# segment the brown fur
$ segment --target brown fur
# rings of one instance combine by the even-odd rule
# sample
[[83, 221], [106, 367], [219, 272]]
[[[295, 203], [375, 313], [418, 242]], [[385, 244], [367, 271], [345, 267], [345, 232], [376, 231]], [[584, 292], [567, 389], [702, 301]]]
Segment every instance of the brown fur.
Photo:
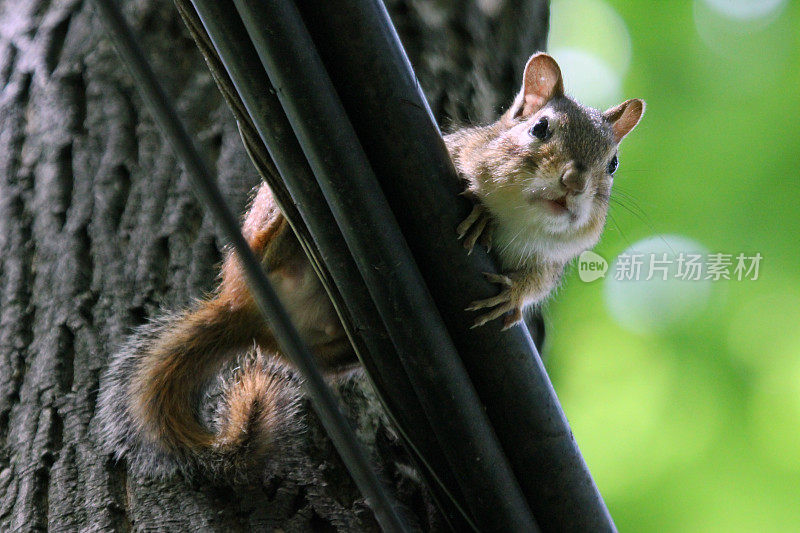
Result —
[[[501, 248], [496, 251], [507, 274], [491, 278], [505, 287], [499, 296], [475, 303], [473, 309], [494, 308], [476, 321], [477, 326], [507, 313], [506, 328], [522, 319], [522, 307], [543, 300], [556, 286], [567, 261], [595, 243], [604, 225], [611, 178], [604, 171], [620, 139], [634, 127], [644, 109], [642, 101], [629, 101], [603, 115], [564, 96], [559, 66], [546, 54], [536, 54], [527, 64], [523, 87], [511, 108], [494, 125], [465, 129], [447, 136], [445, 141], [470, 193], [484, 212], [482, 216], [470, 216], [463, 232], [495, 234], [518, 247], [512, 254]], [[265, 440], [254, 449], [265, 451], [271, 429], [281, 417], [280, 385], [257, 365], [246, 366], [226, 395], [226, 419], [216, 435], [203, 427], [196, 418], [195, 407], [202, 386], [225, 363], [254, 343], [267, 353], [279, 353], [276, 340], [255, 306], [238, 260], [229, 251], [222, 266], [219, 286], [211, 297], [153, 330], [140, 350], [137, 345], [135, 373], [128, 386], [129, 412], [145, 435], [168, 450], [200, 451], [206, 448], [231, 448], [256, 435]], [[325, 371], [334, 372], [353, 364], [354, 354], [324, 289], [265, 184], [260, 186], [244, 221], [242, 230], [251, 248], [259, 256], [301, 336], [312, 349]], [[536, 218], [544, 208], [529, 209], [539, 189], [531, 188], [531, 180], [548, 181], [549, 194], [564, 195], [562, 178], [568, 164], [591, 176], [592, 211], [571, 223], [555, 230], [530, 224], [526, 217]], [[548, 142], [535, 142], [525, 133], [545, 110], [558, 130]], [[526, 233], [518, 243], [508, 235]], [[467, 239], [470, 248], [476, 239]]]
[[222, 413], [224, 420], [220, 427], [220, 432], [215, 440], [215, 447], [220, 451], [234, 450], [246, 446], [249, 452], [257, 457], [262, 456], [268, 452], [274, 440], [275, 435], [272, 429], [279, 425], [297, 409], [298, 397], [288, 390], [283, 376], [268, 371], [260, 360], [248, 361], [244, 362], [234, 378], [234, 382], [226, 391]]
[[[211, 298], [197, 303], [194, 308], [179, 315], [142, 354], [136, 378], [130, 384], [133, 413], [151, 439], [171, 449], [191, 449], [196, 451], [213, 446], [229, 446], [244, 434], [240, 429], [260, 426], [256, 434], [267, 435], [277, 415], [273, 403], [276, 384], [256, 367], [247, 368], [227, 397], [229, 423], [216, 436], [200, 425], [196, 417], [194, 406], [202, 385], [218, 371], [221, 365], [255, 343], [266, 353], [280, 353], [275, 338], [258, 311], [247, 286], [245, 276], [236, 257], [229, 251], [222, 267], [219, 286]], [[266, 186], [261, 185], [243, 223], [243, 232], [250, 246], [261, 259], [276, 287], [284, 284], [294, 290], [284, 290], [282, 296], [301, 334], [309, 343], [324, 369], [333, 371], [354, 361], [353, 352], [332, 310], [325, 316], [327, 321], [336, 320], [336, 327], [324, 329], [334, 334], [321, 333], [316, 327], [302, 328], [310, 321], [303, 317], [305, 301], [299, 310], [291, 304], [295, 294], [303, 293], [321, 308], [332, 307], [326, 294], [313, 274], [309, 276], [310, 265]]]
[[[505, 315], [504, 328], [522, 320], [524, 308], [542, 301], [556, 288], [566, 264], [598, 241], [605, 223], [612, 180], [608, 168], [622, 138], [636, 126], [644, 110], [644, 101], [630, 100], [604, 113], [584, 106], [565, 95], [560, 68], [550, 55], [539, 53], [531, 57], [525, 69], [522, 88], [507, 112], [493, 125], [463, 129], [447, 136], [445, 140], [459, 174], [464, 178], [469, 195], [476, 203], [475, 209], [457, 230], [469, 250], [479, 241], [489, 242], [500, 262], [504, 275], [491, 278], [503, 287], [499, 296], [475, 302], [470, 306], [471, 310], [490, 309], [475, 320], [476, 327]], [[543, 129], [544, 133], [534, 133], [535, 126]]]

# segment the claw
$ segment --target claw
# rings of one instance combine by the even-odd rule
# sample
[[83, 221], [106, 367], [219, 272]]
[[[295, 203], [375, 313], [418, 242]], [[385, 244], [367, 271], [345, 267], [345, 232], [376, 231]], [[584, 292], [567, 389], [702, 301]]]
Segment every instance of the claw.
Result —
[[480, 204], [476, 204], [471, 212], [466, 219], [459, 224], [456, 230], [459, 238], [460, 239], [464, 237], [471, 227], [481, 215], [483, 213], [483, 209]]
[[506, 305], [502, 305], [484, 314], [477, 317], [473, 325], [474, 327], [478, 327], [483, 325], [502, 316], [516, 307], [516, 305], [511, 303], [507, 303]]
[[481, 245], [486, 248], [487, 252], [491, 251], [492, 247], [492, 240], [494, 229], [494, 225], [490, 224], [484, 229], [479, 241]]
[[459, 239], [465, 239], [463, 243], [464, 248], [470, 253], [478, 240], [489, 248], [491, 245], [491, 236], [492, 232], [491, 217], [480, 203], [476, 203], [467, 218], [459, 224], [456, 230]]
[[513, 291], [514, 281], [507, 275], [485, 272], [484, 276], [490, 282], [501, 285], [504, 289], [496, 296], [474, 301], [467, 307], [466, 311], [476, 311], [484, 309], [491, 309], [476, 318], [471, 328], [480, 327], [488, 322], [501, 317], [507, 313], [511, 312], [503, 321], [503, 330], [507, 330], [522, 320], [522, 309]]
[[484, 276], [489, 282], [496, 283], [502, 285], [506, 287], [510, 287], [513, 285], [513, 281], [509, 276], [505, 275], [488, 272], [483, 272]]
[[505, 317], [503, 326], [501, 331], [506, 331], [517, 324], [523, 321], [522, 309], [516, 306], [512, 313]]
[[470, 236], [465, 239], [464, 244], [464, 248], [468, 250], [468, 253], [471, 253], [477, 240], [482, 234], [488, 222], [488, 217], [481, 216], [478, 221], [475, 227]]
[[504, 291], [497, 296], [485, 299], [473, 301], [470, 305], [471, 306], [465, 309], [469, 311], [474, 311], [487, 308], [494, 307], [501, 304], [506, 303], [510, 301], [510, 295], [509, 291]]

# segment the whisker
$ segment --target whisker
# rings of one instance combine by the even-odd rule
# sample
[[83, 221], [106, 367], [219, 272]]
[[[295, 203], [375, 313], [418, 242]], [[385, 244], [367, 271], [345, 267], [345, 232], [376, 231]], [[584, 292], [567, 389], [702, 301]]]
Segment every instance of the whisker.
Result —
[[646, 215], [636, 210], [632, 207], [620, 199], [618, 198], [612, 197], [608, 200], [610, 200], [610, 204], [621, 207], [627, 211], [649, 227], [653, 229], [649, 221], [646, 217]]
[[[618, 196], [625, 200], [631, 205], [639, 210], [641, 213], [645, 214], [649, 211], [653, 209], [653, 204], [649, 202], [645, 202], [643, 207], [641, 201], [632, 194], [622, 190], [611, 191], [613, 195]], [[647, 207], [648, 209], [643, 208]]]
[[632, 244], [631, 242], [628, 238], [625, 232], [624, 232], [619, 224], [610, 211], [608, 215], [620, 234], [620, 235], [626, 243], [629, 248]]
[[629, 198], [633, 200], [637, 200], [638, 198], [634, 196], [634, 194], [626, 190], [622, 187], [618, 185], [617, 185], [612, 188], [612, 193], [619, 194]]
[[521, 234], [526, 228], [523, 227], [512, 238], [503, 248], [503, 249], [499, 251], [499, 254], [501, 254], [507, 250], [511, 245]]
[[619, 198], [612, 196], [608, 201], [615, 201], [614, 205], [618, 205], [625, 208], [629, 212], [637, 218], [646, 224], [650, 225], [650, 218], [645, 210], [638, 206], [635, 201], [629, 198]]
[[[632, 214], [643, 223], [645, 224], [652, 233], [656, 234], [673, 254], [673, 255], [677, 255], [677, 253], [663, 236], [661, 232], [657, 231], [646, 215], [638, 213], [617, 198], [612, 198], [615, 206], [619, 206], [625, 209]], [[610, 210], [608, 216], [612, 216]]]
[[[649, 218], [645, 210], [638, 205], [637, 200], [632, 195], [620, 190], [612, 190], [610, 197], [623, 206], [624, 204], [632, 213], [635, 208], [639, 216], [649, 220]], [[617, 197], [621, 195], [621, 199]]]

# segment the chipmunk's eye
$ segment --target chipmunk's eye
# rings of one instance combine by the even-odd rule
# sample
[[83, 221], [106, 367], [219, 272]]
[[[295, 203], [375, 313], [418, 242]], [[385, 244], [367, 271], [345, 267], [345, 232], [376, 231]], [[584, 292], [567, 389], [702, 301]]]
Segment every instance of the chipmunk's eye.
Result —
[[529, 131], [529, 135], [543, 141], [548, 137], [548, 119], [545, 117], [541, 117], [537, 122]]
[[609, 163], [607, 168], [608, 172], [608, 173], [613, 175], [614, 173], [617, 169], [619, 165], [618, 158], [619, 157], [615, 154]]

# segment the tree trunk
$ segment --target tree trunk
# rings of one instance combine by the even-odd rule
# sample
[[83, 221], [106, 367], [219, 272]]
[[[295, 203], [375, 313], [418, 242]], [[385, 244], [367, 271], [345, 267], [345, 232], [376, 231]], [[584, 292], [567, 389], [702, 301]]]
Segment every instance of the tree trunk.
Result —
[[[114, 461], [96, 446], [94, 415], [99, 379], [109, 357], [133, 327], [169, 308], [181, 307], [212, 287], [222, 244], [189, 189], [183, 171], [151, 119], [108, 40], [90, 2], [78, 0], [5, 0], [0, 6], [0, 344], [0, 530], [286, 530], [374, 530], [376, 524], [307, 404], [304, 408], [309, 430], [296, 438], [296, 454], [271, 464], [259, 482], [234, 487], [187, 480], [179, 474], [158, 480], [137, 474], [130, 464]], [[544, 45], [548, 10], [544, 0], [391, 0], [388, 6], [438, 119], [447, 124], [490, 120], [514, 95], [525, 58]], [[232, 206], [242, 212], [250, 188], [258, 182], [233, 120], [170, 0], [128, 0], [124, 9], [162, 80], [209, 159]], [[336, 383], [356, 427], [419, 530], [438, 530], [443, 525], [363, 377], [358, 372]]]

